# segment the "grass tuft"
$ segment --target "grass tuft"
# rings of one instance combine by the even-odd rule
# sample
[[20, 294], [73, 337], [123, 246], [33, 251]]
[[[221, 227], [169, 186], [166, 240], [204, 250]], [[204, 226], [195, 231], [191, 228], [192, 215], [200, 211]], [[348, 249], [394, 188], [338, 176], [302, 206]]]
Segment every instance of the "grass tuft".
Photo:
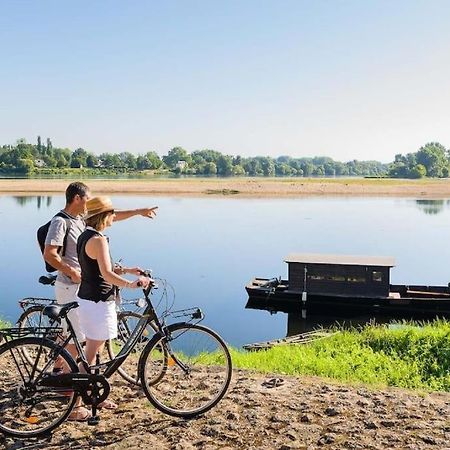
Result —
[[232, 349], [233, 367], [256, 370], [261, 372], [297, 375], [309, 375], [333, 378], [345, 382], [361, 382], [369, 384], [395, 386], [407, 388], [446, 391], [450, 391], [450, 321], [438, 320], [428, 324], [403, 323], [393, 329], [387, 326], [371, 325], [361, 329], [343, 330], [329, 337], [309, 344], [276, 346], [268, 350], [252, 352]]

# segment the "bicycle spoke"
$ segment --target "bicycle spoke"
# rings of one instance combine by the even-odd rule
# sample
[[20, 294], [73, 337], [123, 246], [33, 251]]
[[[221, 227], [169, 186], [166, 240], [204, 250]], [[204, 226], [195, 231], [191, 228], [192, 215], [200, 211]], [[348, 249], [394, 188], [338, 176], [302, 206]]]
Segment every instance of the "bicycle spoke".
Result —
[[[42, 341], [37, 338], [26, 338], [13, 341], [2, 347], [0, 351], [0, 429], [7, 434], [19, 437], [26, 437], [37, 436], [52, 429], [61, 423], [70, 412], [76, 400], [74, 392], [41, 386], [38, 381], [44, 376], [50, 376], [53, 365], [48, 362], [48, 356], [55, 344], [47, 344], [41, 345]], [[20, 369], [29, 365], [28, 358], [34, 358], [33, 365], [40, 370], [35, 370], [35, 376], [23, 375]], [[69, 361], [64, 357], [72, 370], [76, 370], [76, 365], [73, 360]], [[29, 357], [24, 358], [25, 353]]]
[[[144, 382], [143, 387], [150, 401], [157, 407], [167, 414], [189, 417], [205, 412], [215, 405], [225, 393], [231, 379], [231, 360], [227, 348], [221, 339], [214, 333], [205, 327], [197, 325], [181, 325], [170, 330], [172, 339], [167, 344], [162, 340], [154, 345], [148, 352], [141, 372]], [[155, 371], [161, 370], [161, 366], [164, 366], [164, 376], [156, 383], [148, 383]], [[164, 357], [161, 348], [166, 346], [168, 356]]]
[[[155, 332], [151, 325], [148, 324], [141, 337], [127, 358], [118, 369], [118, 373], [127, 381], [133, 384], [140, 385], [138, 370], [138, 364], [141, 353]], [[142, 317], [139, 313], [125, 311], [118, 314], [118, 337], [108, 342], [107, 347], [108, 352], [111, 359], [115, 357], [126, 343], [137, 324]]]

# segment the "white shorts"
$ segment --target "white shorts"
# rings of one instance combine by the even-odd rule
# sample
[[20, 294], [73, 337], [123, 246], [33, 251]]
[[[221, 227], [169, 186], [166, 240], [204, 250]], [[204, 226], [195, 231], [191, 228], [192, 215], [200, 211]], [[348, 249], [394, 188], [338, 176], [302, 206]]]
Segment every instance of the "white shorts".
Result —
[[[80, 285], [78, 284], [66, 284], [59, 281], [55, 281], [55, 293], [56, 299], [58, 304], [63, 305], [71, 302], [78, 301], [77, 293]], [[76, 335], [79, 342], [85, 342], [85, 335], [81, 331], [78, 311], [78, 307], [73, 309], [68, 312], [68, 317], [74, 329]], [[65, 320], [62, 320], [62, 327], [67, 336], [67, 324]], [[69, 343], [73, 343], [72, 339]]]
[[80, 320], [80, 326], [82, 331], [88, 339], [101, 341], [105, 341], [117, 337], [117, 320], [116, 305], [115, 301], [99, 302], [98, 303], [91, 301], [78, 298], [79, 305], [78, 312]]

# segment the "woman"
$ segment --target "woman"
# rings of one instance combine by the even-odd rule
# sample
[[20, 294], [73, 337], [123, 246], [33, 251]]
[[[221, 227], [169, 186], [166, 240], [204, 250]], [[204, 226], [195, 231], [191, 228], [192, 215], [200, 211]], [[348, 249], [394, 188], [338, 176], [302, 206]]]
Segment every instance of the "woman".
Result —
[[[87, 360], [90, 365], [95, 364], [96, 354], [102, 351], [105, 341], [117, 337], [117, 318], [115, 304], [115, 297], [116, 287], [123, 288], [131, 288], [146, 287], [150, 280], [146, 277], [140, 277], [131, 282], [118, 274], [126, 273], [140, 275], [139, 267], [131, 268], [118, 267], [115, 273], [111, 259], [108, 240], [103, 234], [104, 229], [112, 225], [115, 215], [111, 200], [107, 197], [94, 197], [86, 202], [87, 213], [85, 219], [87, 228], [78, 238], [77, 247], [78, 258], [81, 269], [81, 284], [78, 292], [80, 328], [86, 337], [86, 346], [85, 350]], [[107, 400], [100, 406], [112, 408], [118, 406]]]

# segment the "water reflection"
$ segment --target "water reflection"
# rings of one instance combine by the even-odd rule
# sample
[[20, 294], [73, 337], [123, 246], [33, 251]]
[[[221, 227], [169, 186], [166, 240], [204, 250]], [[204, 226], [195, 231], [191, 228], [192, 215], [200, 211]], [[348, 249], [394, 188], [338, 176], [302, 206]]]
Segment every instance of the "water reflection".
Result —
[[29, 205], [31, 203], [36, 202], [37, 210], [42, 209], [40, 208], [44, 206], [47, 208], [51, 206], [52, 202], [52, 196], [13, 196], [13, 198], [17, 203], [18, 205], [23, 206]]
[[[428, 215], [435, 215], [441, 213], [446, 209], [450, 208], [450, 200], [446, 199], [418, 199], [414, 200], [414, 204], [419, 210]], [[29, 205], [34, 202], [36, 203], [37, 209], [39, 209], [44, 206], [47, 207], [51, 206], [52, 202], [53, 196], [12, 196], [18, 205], [22, 206]]]
[[426, 214], [431, 215], [439, 214], [446, 208], [448, 208], [449, 200], [441, 200], [421, 199], [416, 200], [416, 205], [420, 210]]

